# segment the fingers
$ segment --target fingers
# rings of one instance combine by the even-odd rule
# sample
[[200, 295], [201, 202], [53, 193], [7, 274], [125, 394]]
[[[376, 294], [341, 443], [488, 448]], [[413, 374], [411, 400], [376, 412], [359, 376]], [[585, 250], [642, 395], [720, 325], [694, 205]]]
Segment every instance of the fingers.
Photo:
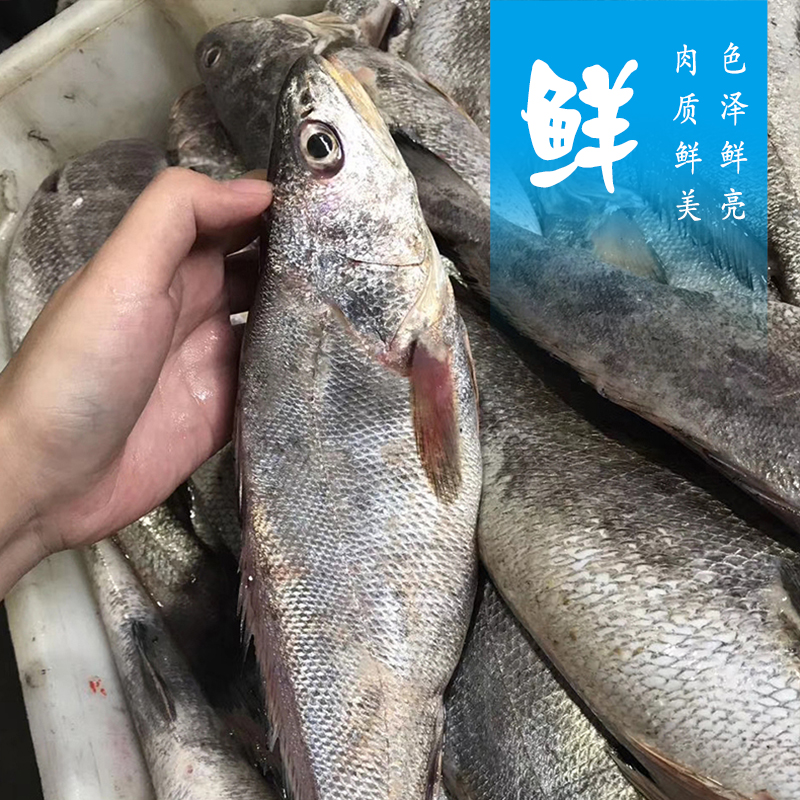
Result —
[[252, 248], [248, 248], [225, 258], [225, 282], [227, 286], [231, 313], [234, 314], [249, 310], [253, 300], [258, 279], [259, 259], [258, 246]]
[[199, 237], [219, 240], [221, 249], [236, 246], [238, 240], [245, 243], [255, 236], [258, 216], [266, 209], [272, 198], [272, 185], [260, 180], [244, 179], [221, 183], [186, 169], [173, 168], [166, 170], [145, 189], [90, 265], [92, 270], [103, 270], [105, 278], [121, 292], [141, 296], [166, 292], [180, 263], [187, 255]]

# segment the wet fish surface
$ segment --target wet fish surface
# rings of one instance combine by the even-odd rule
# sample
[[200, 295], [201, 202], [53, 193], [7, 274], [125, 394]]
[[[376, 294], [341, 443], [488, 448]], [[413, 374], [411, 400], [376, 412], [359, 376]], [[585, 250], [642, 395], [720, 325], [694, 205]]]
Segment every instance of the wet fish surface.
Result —
[[414, 182], [377, 112], [358, 82], [338, 64], [311, 56], [293, 66], [280, 102], [271, 172], [275, 190], [266, 239], [266, 265], [246, 332], [241, 366], [237, 443], [243, 517], [242, 591], [246, 622], [253, 635], [290, 788], [295, 798], [427, 798], [439, 784], [444, 689], [458, 661], [471, 614], [476, 566], [474, 531], [481, 484], [476, 399], [465, 335], [446, 274], [419, 208]]
[[664, 795], [675, 798], [795, 798], [800, 792], [800, 675], [798, 671], [800, 556], [781, 542], [792, 537], [778, 523], [664, 434], [602, 399], [544, 353], [528, 350], [528, 363], [496, 343], [501, 336], [481, 320], [462, 311], [468, 324], [481, 393], [481, 431], [485, 481], [478, 528], [481, 558], [510, 608], [605, 727], [635, 756]]
[[549, 664], [487, 579], [479, 588], [476, 614], [462, 658], [446, 696], [446, 734], [443, 763], [444, 779], [452, 795], [460, 800], [635, 800], [639, 795], [626, 781], [610, 753], [609, 745], [554, 675]]
[[484, 133], [488, 136], [490, 125], [490, 0], [423, 0], [410, 37], [406, 55], [410, 63], [461, 105]]
[[113, 542], [103, 541], [86, 551], [86, 561], [133, 720], [141, 741], [158, 800], [210, 799], [219, 800], [276, 800], [280, 796], [235, 749], [226, 730], [208, 704], [183, 657], [171, 638], [160, 613], [134, 575], [125, 558]]
[[[474, 190], [486, 206], [487, 220], [490, 191], [490, 156], [489, 139], [459, 107], [408, 63], [395, 55], [364, 46], [345, 37], [324, 41], [281, 20], [256, 19], [223, 25], [209, 33], [197, 47], [198, 70], [219, 116], [249, 168], [263, 168], [269, 158], [275, 105], [280, 79], [303, 52], [334, 54], [361, 81], [395, 138], [415, 144], [439, 158]], [[501, 209], [517, 224], [538, 232], [539, 226], [529, 200], [522, 190], [512, 191]]]
[[768, 201], [770, 242], [776, 255], [779, 268], [779, 284], [783, 299], [796, 305], [800, 304], [800, 170], [800, 152], [797, 145], [800, 140], [800, 125], [797, 118], [797, 109], [800, 102], [800, 46], [797, 35], [800, 16], [797, 5], [787, 0], [771, 0], [768, 6], [769, 23], [768, 30], [769, 62], [768, 81], [768, 178], [769, 186]]
[[12, 349], [16, 349], [50, 297], [61, 284], [92, 258], [125, 214], [135, 198], [166, 164], [164, 153], [154, 145], [142, 140], [110, 141], [90, 152], [74, 157], [44, 181], [29, 204], [16, 231], [5, 273], [0, 279]]
[[[559, 247], [497, 219], [492, 219], [491, 303], [521, 332], [568, 363], [609, 398], [670, 431], [797, 528], [800, 503], [800, 375], [790, 351], [791, 336], [782, 344], [778, 330], [768, 337], [767, 315], [737, 313], [706, 294], [682, 291], [605, 266], [582, 251]], [[478, 285], [479, 292], [489, 298], [488, 284]]]

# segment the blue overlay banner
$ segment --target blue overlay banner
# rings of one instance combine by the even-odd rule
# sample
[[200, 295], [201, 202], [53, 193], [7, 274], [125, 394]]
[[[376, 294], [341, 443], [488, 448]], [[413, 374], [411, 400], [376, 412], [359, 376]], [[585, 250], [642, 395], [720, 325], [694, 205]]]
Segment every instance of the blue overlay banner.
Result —
[[[588, 250], [599, 260], [681, 288], [718, 293], [748, 291], [765, 300], [767, 278], [767, 6], [766, 0], [491, 0], [492, 210], [563, 245]], [[527, 225], [516, 201], [510, 214], [508, 197], [519, 199], [523, 192], [533, 209]]]

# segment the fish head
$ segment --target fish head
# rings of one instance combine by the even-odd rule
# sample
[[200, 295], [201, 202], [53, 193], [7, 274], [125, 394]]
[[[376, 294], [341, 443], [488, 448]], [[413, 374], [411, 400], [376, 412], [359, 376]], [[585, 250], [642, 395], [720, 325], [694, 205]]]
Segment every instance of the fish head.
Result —
[[403, 367], [415, 339], [440, 319], [451, 288], [420, 207], [415, 182], [378, 111], [358, 81], [336, 59], [311, 56], [298, 61], [289, 74], [279, 105], [269, 178], [276, 185], [269, 232], [270, 251], [292, 254], [285, 262], [302, 271], [318, 295], [341, 314], [362, 343], [391, 367]]
[[315, 39], [311, 30], [282, 20], [263, 18], [248, 18], [220, 25], [209, 32], [198, 43], [195, 54], [196, 67], [210, 99], [221, 121], [250, 168], [266, 168], [271, 147], [276, 104], [288, 72], [298, 58], [314, 49]]

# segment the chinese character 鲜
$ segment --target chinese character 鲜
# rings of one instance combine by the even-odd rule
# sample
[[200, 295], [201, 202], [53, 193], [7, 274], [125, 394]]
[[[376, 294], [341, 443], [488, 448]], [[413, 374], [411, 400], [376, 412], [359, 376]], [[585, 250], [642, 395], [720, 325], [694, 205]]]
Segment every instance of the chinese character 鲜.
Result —
[[728, 116], [732, 116], [734, 125], [736, 126], [737, 116], [745, 114], [744, 109], [749, 106], [738, 101], [742, 94], [739, 92], [731, 93], [730, 97], [726, 94], [723, 95], [726, 100], [731, 100], [726, 105], [725, 100], [720, 101], [724, 107], [722, 114], [722, 119], [724, 119]]
[[727, 73], [734, 74], [739, 74], [746, 71], [746, 65], [743, 63], [740, 68], [735, 69], [730, 68], [739, 61], [740, 55], [738, 51], [738, 47], [731, 42], [724, 54], [724, 68]]
[[723, 168], [735, 163], [737, 167], [737, 175], [740, 171], [740, 164], [748, 160], [746, 157], [743, 157], [743, 143], [741, 140], [738, 147], [726, 141], [721, 153], [723, 163], [719, 166]]
[[726, 201], [722, 206], [722, 210], [726, 212], [723, 220], [727, 219], [732, 215], [734, 219], [740, 220], [745, 218], [744, 206], [744, 202], [739, 199], [743, 193], [738, 192], [731, 188], [729, 193], [725, 193]]
[[688, 50], [685, 43], [682, 50], [677, 52], [677, 64], [676, 73], [678, 73], [683, 66], [690, 66], [689, 72], [693, 77], [696, 73], [696, 50]]
[[681, 203], [675, 207], [679, 209], [678, 210], [683, 212], [678, 221], [685, 219], [687, 215], [694, 221], [700, 221], [700, 218], [691, 213], [699, 208], [699, 204], [694, 199], [694, 189], [688, 191], [682, 190], [683, 197]]
[[676, 158], [678, 162], [675, 166], [678, 168], [689, 164], [691, 167], [691, 173], [694, 174], [694, 164], [702, 161], [702, 159], [698, 158], [698, 142], [695, 142], [693, 147], [686, 144], [682, 141], [681, 141], [676, 152]]
[[[613, 144], [615, 137], [629, 127], [629, 122], [617, 116], [619, 108], [630, 100], [634, 89], [623, 87], [624, 81], [639, 65], [632, 59], [625, 64], [613, 86], [609, 88], [608, 72], [597, 64], [584, 70], [583, 77], [586, 87], [579, 95], [581, 101], [598, 109], [597, 117], [584, 122], [581, 129], [584, 134], [598, 140], [598, 147], [585, 147], [580, 150], [572, 163], [556, 170], [534, 173], [529, 180], [537, 187], [553, 186], [566, 178], [579, 167], [601, 167], [606, 190], [613, 194], [613, 163], [627, 156], [639, 143], [633, 139], [618, 145]], [[570, 152], [581, 118], [580, 111], [561, 108], [576, 92], [575, 84], [558, 77], [544, 61], [537, 60], [532, 67], [527, 110], [521, 111], [522, 118], [527, 122], [532, 143], [536, 154], [544, 160], [554, 160]]]
[[678, 111], [673, 120], [673, 121], [683, 114], [683, 119], [681, 120], [681, 124], [685, 123], [687, 120], [696, 125], [695, 112], [695, 105], [698, 101], [693, 92], [688, 95], [689, 96], [681, 97]]

